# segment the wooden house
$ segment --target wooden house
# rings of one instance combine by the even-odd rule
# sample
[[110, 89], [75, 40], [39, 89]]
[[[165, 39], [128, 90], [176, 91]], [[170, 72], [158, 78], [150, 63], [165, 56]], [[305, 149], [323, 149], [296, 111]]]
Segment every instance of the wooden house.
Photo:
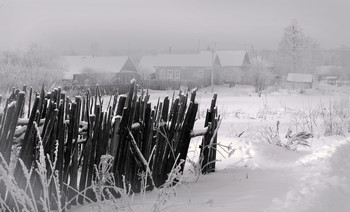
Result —
[[[154, 70], [154, 83], [157, 81], [162, 84], [166, 87], [177, 88], [182, 85], [195, 84], [198, 86], [207, 86], [211, 84], [212, 69], [214, 73], [214, 83], [219, 83], [218, 78], [216, 77], [220, 67], [220, 62], [216, 55], [209, 52], [202, 52], [198, 54], [166, 54], [151, 56], [146, 56], [141, 59], [139, 66], [143, 66], [146, 64], [150, 67], [150, 71]], [[163, 88], [164, 86], [161, 85], [158, 87]]]
[[313, 75], [311, 74], [292, 73], [288, 73], [287, 80], [286, 80], [288, 85], [292, 88], [295, 89], [303, 89], [312, 88], [313, 80]]
[[74, 85], [90, 85], [99, 84], [104, 85], [118, 83], [129, 83], [131, 79], [140, 80], [140, 76], [135, 65], [128, 57], [124, 56], [110, 56], [106, 57], [98, 56], [64, 56], [63, 58], [65, 62], [66, 68], [66, 72], [64, 72], [63, 80]]
[[146, 56], [143, 56], [138, 64], [138, 68], [139, 72], [142, 76], [142, 79], [148, 80], [152, 80], [156, 79], [156, 78], [155, 74], [156, 72], [154, 65], [155, 64], [157, 64], [158, 57], [154, 55], [150, 55]]
[[218, 84], [229, 83], [239, 83], [241, 80], [242, 75], [250, 68], [251, 62], [251, 61], [246, 51], [235, 51], [229, 50], [227, 51], [216, 51], [216, 54], [220, 62], [221, 67], [221, 71], [218, 74]]
[[336, 78], [336, 80], [340, 80], [337, 78], [339, 78], [343, 75], [344, 75], [343, 71], [341, 66], [320, 66], [316, 67], [316, 69], [315, 74], [317, 78], [318, 83], [319, 82], [322, 81], [326, 81], [326, 83], [329, 78]]

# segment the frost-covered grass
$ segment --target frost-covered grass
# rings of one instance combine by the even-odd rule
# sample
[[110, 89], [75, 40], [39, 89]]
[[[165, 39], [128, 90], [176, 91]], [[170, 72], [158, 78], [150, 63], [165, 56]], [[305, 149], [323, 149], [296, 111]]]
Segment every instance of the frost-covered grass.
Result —
[[[0, 195], [0, 207], [1, 211], [9, 211], [17, 212], [21, 211], [36, 212], [46, 212], [55, 211], [59, 212], [69, 210], [78, 197], [82, 197], [85, 199], [84, 204], [92, 208], [97, 208], [100, 210], [106, 206], [114, 210], [118, 209], [131, 209], [130, 206], [132, 198], [130, 194], [130, 186], [125, 184], [123, 188], [116, 187], [113, 175], [110, 171], [112, 165], [113, 157], [106, 155], [102, 155], [100, 164], [96, 169], [95, 178], [91, 186], [80, 192], [71, 187], [67, 184], [60, 184], [59, 179], [58, 170], [55, 171], [58, 148], [57, 144], [54, 153], [54, 160], [52, 161], [49, 155], [44, 155], [44, 149], [38, 127], [36, 126], [39, 150], [39, 156], [34, 165], [28, 170], [21, 159], [18, 159], [24, 176], [24, 187], [21, 186], [14, 176], [14, 164], [17, 160], [13, 160], [8, 164], [0, 152], [0, 176], [2, 191]], [[93, 194], [97, 201], [93, 201], [87, 194], [83, 194], [88, 190], [92, 190]], [[69, 190], [75, 191], [75, 195], [68, 197]], [[67, 192], [63, 191], [67, 188]]]
[[[217, 160], [217, 172], [207, 175], [201, 175], [190, 183], [176, 188], [177, 195], [171, 199], [162, 211], [348, 211], [346, 198], [350, 198], [350, 174], [346, 168], [350, 163], [346, 162], [348, 158], [340, 148], [349, 148], [350, 142], [345, 138], [348, 136], [349, 104], [347, 89], [341, 88], [338, 92], [337, 87], [306, 90], [304, 94], [288, 91], [269, 93], [260, 98], [252, 92], [252, 88], [239, 85], [231, 89], [224, 86], [217, 87], [219, 113], [223, 112], [223, 119], [219, 132], [218, 141], [222, 147], [218, 148]], [[279, 136], [283, 143], [288, 142], [286, 135], [290, 129], [293, 136], [300, 132], [312, 133], [313, 137], [307, 139], [309, 146], [303, 145], [298, 146], [294, 151], [264, 142], [257, 138], [259, 131], [270, 127], [275, 130], [277, 121], [280, 121]], [[210, 105], [211, 94], [210, 89], [201, 89], [197, 94], [197, 100], [203, 110]], [[200, 139], [194, 138], [190, 147], [189, 159], [194, 162], [198, 156]], [[142, 208], [135, 211], [149, 211], [149, 207], [154, 199], [154, 193], [148, 193], [147, 199]], [[202, 128], [204, 121], [203, 116], [199, 115], [195, 128]], [[192, 175], [193, 163], [188, 163], [186, 175]], [[335, 130], [331, 133], [327, 133], [330, 123], [333, 127], [342, 127], [339, 131]], [[306, 164], [301, 162], [315, 157], [313, 163]], [[342, 161], [339, 165], [334, 161]]]
[[[41, 138], [37, 127], [36, 125], [36, 130], [39, 142], [39, 157], [35, 165], [35, 168], [32, 167], [28, 170], [21, 159], [18, 159], [23, 172], [25, 182], [22, 188], [14, 178], [13, 168], [14, 164], [7, 164], [7, 163], [0, 153], [1, 162], [0, 167], [0, 175], [1, 180], [4, 184], [3, 193], [5, 195], [0, 195], [1, 209], [11, 211], [31, 211], [35, 212], [44, 211], [49, 211], [53, 208], [57, 209], [57, 211], [63, 211], [65, 207], [60, 200], [61, 198], [61, 186], [58, 179], [58, 173], [55, 169], [56, 164], [56, 160], [51, 161], [49, 156], [45, 157]], [[56, 201], [51, 201], [53, 195], [55, 200]], [[55, 152], [57, 155], [57, 146]], [[46, 161], [46, 160], [48, 160], [48, 167]], [[5, 187], [7, 191], [5, 194]], [[47, 171], [51, 169], [51, 172]]]
[[[349, 111], [350, 107], [347, 89], [334, 87], [329, 87], [310, 90], [306, 90], [304, 94], [290, 91], [283, 91], [263, 94], [261, 98], [255, 94], [252, 87], [238, 85], [232, 89], [227, 86], [218, 86], [214, 88], [218, 95], [218, 104], [219, 112], [223, 118], [218, 134], [217, 172], [202, 176], [198, 165], [200, 137], [192, 139], [184, 174], [180, 175], [175, 166], [166, 184], [162, 187], [151, 192], [144, 192], [140, 194], [128, 195], [126, 187], [123, 198], [107, 200], [101, 196], [96, 203], [87, 203], [72, 207], [70, 211], [173, 211], [315, 211], [350, 211], [347, 199], [350, 197], [350, 160], [348, 152], [350, 148], [350, 141], [346, 139], [349, 135]], [[301, 132], [310, 133], [314, 136], [306, 139], [309, 145], [295, 145], [294, 151], [263, 140], [261, 132], [278, 139], [284, 145], [290, 140], [287, 135], [291, 137]], [[209, 107], [212, 96], [209, 88], [199, 89], [197, 96], [197, 101], [200, 107], [195, 129], [202, 129], [204, 122], [204, 110]], [[167, 95], [172, 98], [173, 91], [151, 91], [151, 102], [155, 104], [159, 97], [163, 98]], [[95, 192], [104, 196], [102, 184], [96, 183]], [[175, 180], [179, 182], [175, 187], [171, 186]]]
[[[218, 135], [218, 148], [216, 172], [208, 175], [201, 175], [198, 170], [199, 146], [201, 139], [197, 138], [192, 139], [184, 174], [176, 187], [171, 189], [171, 194], [161, 207], [157, 208], [161, 211], [268, 211], [349, 211], [347, 200], [350, 196], [350, 173], [346, 170], [350, 163], [345, 150], [350, 148], [350, 142], [345, 138], [348, 136], [349, 108], [348, 88], [343, 88], [323, 86], [315, 89], [307, 90], [302, 94], [296, 91], [283, 90], [264, 94], [259, 98], [252, 87], [238, 85], [232, 89], [227, 86], [216, 86], [214, 91], [218, 93], [218, 107], [223, 119]], [[296, 145], [293, 151], [261, 140], [261, 131], [271, 128], [276, 135], [276, 122], [280, 122], [278, 132], [280, 141], [285, 144], [289, 141], [286, 137], [291, 130], [290, 137], [301, 132], [310, 133], [314, 136], [306, 139], [308, 145]], [[133, 211], [154, 211], [154, 204], [159, 201], [159, 193], [164, 193], [161, 188], [143, 196], [135, 195], [131, 207]], [[209, 88], [199, 89], [196, 97], [199, 107], [195, 129], [203, 128], [205, 109], [209, 107], [212, 95]], [[159, 97], [172, 96], [174, 91], [151, 91], [151, 103], [156, 103]]]

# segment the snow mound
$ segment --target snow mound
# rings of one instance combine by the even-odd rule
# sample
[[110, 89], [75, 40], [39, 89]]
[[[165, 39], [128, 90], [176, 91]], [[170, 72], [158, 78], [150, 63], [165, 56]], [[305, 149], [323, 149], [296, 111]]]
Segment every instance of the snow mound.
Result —
[[334, 211], [350, 211], [350, 205], [348, 202], [350, 195], [350, 139], [338, 141], [331, 145], [324, 146], [310, 155], [307, 156], [296, 162], [302, 165], [298, 168], [300, 172], [304, 172], [303, 176], [296, 185], [292, 187], [283, 198], [275, 198], [271, 207], [267, 211], [315, 211], [319, 212]]

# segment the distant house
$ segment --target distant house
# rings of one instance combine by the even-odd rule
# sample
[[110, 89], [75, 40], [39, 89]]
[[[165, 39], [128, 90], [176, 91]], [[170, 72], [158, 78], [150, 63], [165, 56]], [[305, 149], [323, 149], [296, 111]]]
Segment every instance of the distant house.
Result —
[[207, 86], [211, 84], [211, 80], [212, 68], [214, 73], [214, 83], [219, 83], [218, 78], [216, 76], [220, 66], [220, 62], [215, 54], [214, 55], [210, 52], [202, 52], [198, 54], [166, 54], [151, 56], [147, 56], [142, 58], [139, 65], [143, 66], [148, 64], [151, 68], [150, 71], [154, 70], [154, 76], [155, 80], [161, 81], [166, 83], [170, 87], [179, 87], [179, 85], [185, 85], [189, 83], [194, 83], [200, 86]]
[[142, 78], [148, 80], [157, 78], [155, 76], [156, 71], [154, 65], [155, 64], [157, 64], [158, 57], [154, 55], [149, 55], [151, 56], [143, 56], [140, 61], [138, 65], [138, 68], [139, 72], [142, 76]]
[[313, 76], [312, 74], [308, 74], [292, 73], [288, 73], [287, 80], [286, 80], [288, 85], [290, 85], [293, 89], [300, 88], [312, 88], [313, 80]]
[[342, 75], [342, 67], [340, 66], [320, 66], [316, 67], [316, 72], [317, 80], [319, 81], [326, 80], [330, 78], [336, 79], [336, 81], [339, 77], [338, 76]]
[[64, 59], [67, 71], [64, 73], [63, 80], [66, 82], [70, 82], [77, 85], [107, 84], [112, 84], [117, 82], [122, 83], [128, 83], [132, 79], [140, 80], [140, 75], [137, 71], [137, 69], [133, 62], [126, 56], [111, 56], [107, 57], [93, 56], [64, 56], [63, 59]]
[[217, 51], [216, 54], [220, 62], [221, 66], [221, 72], [219, 75], [219, 84], [226, 83], [233, 83], [231, 82], [237, 83], [241, 81], [241, 78], [244, 73], [244, 72], [248, 70], [251, 64], [251, 61], [246, 51]]

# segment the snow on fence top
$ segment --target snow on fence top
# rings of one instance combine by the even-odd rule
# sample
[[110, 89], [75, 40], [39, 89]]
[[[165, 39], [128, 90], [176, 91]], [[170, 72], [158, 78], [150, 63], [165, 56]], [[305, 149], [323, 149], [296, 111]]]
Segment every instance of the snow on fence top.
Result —
[[[215, 171], [217, 134], [220, 118], [217, 113], [216, 101], [217, 95], [213, 97], [211, 105], [207, 112], [204, 130], [197, 134], [193, 130], [197, 115], [198, 105], [195, 101], [196, 89], [191, 93], [190, 98], [187, 92], [182, 92], [176, 97], [174, 92], [173, 98], [165, 97], [163, 101], [158, 101], [156, 107], [152, 107], [149, 101], [151, 95], [143, 91], [139, 95], [137, 82], [132, 81], [127, 95], [115, 95], [110, 97], [107, 108], [103, 109], [103, 99], [97, 85], [95, 96], [90, 96], [89, 90], [85, 96], [77, 96], [73, 99], [67, 98], [60, 88], [47, 93], [42, 88], [41, 93], [34, 96], [32, 105], [32, 88], [29, 93], [28, 117], [24, 117], [24, 107], [27, 91], [25, 86], [21, 90], [15, 90], [6, 102], [4, 111], [0, 118], [1, 131], [0, 136], [1, 167], [0, 171], [6, 172], [0, 183], [0, 200], [12, 209], [17, 207], [17, 211], [31, 211], [28, 205], [33, 205], [37, 208], [46, 208], [50, 210], [62, 211], [69, 205], [102, 199], [120, 197], [122, 192], [131, 193], [140, 192], [144, 189], [149, 190], [164, 185], [170, 177], [172, 185], [179, 179], [174, 177], [183, 172], [191, 138], [198, 136], [203, 136], [200, 159], [203, 173]], [[31, 192], [27, 199], [23, 201], [23, 196], [28, 190], [29, 185]], [[138, 177], [140, 173], [145, 173], [145, 180]], [[35, 174], [31, 175], [27, 171], [35, 169]]]

